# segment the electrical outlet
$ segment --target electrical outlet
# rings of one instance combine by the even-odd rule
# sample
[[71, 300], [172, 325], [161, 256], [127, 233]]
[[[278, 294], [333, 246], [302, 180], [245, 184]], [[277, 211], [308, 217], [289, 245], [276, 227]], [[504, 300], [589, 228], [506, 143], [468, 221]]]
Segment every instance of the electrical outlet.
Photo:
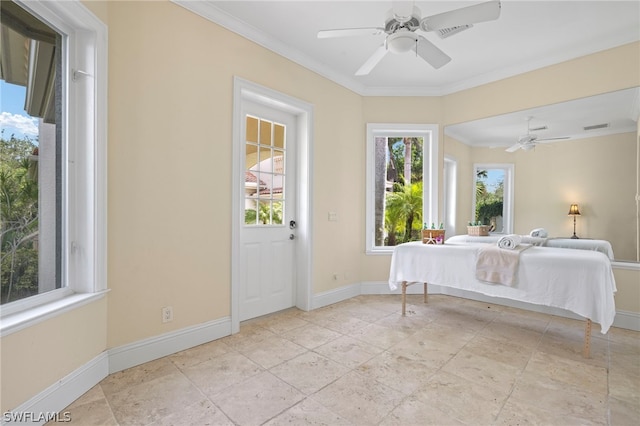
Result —
[[164, 323], [171, 322], [173, 319], [173, 311], [172, 307], [168, 306], [169, 307], [163, 307], [162, 310], [162, 315], [161, 319], [163, 324]]

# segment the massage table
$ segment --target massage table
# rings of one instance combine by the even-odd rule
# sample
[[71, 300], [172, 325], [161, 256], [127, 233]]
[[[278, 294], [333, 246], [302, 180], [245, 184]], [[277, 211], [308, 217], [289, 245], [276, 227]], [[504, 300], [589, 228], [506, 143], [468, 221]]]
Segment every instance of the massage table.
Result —
[[391, 290], [402, 289], [402, 316], [406, 313], [406, 287], [415, 283], [424, 283], [424, 297], [427, 302], [427, 284], [451, 287], [495, 297], [564, 309], [572, 312], [586, 319], [584, 349], [584, 356], [589, 358], [592, 321], [600, 324], [602, 333], [606, 334], [613, 322], [616, 313], [614, 298], [616, 287], [610, 260], [606, 255], [598, 251], [532, 246], [520, 253], [516, 279], [512, 286], [488, 283], [476, 279], [476, 263], [478, 252], [485, 244], [449, 244], [435, 245], [411, 242], [394, 247], [390, 269], [389, 286]]
[[[608, 256], [610, 260], [614, 261], [614, 255], [612, 247], [609, 241], [604, 240], [590, 239], [554, 238], [538, 238], [523, 236], [525, 243], [528, 239], [535, 245], [547, 247], [566, 248], [597, 251], [603, 253]], [[445, 243], [486, 243], [495, 244], [504, 235], [498, 234], [494, 234], [487, 236], [481, 236], [459, 235], [454, 236], [447, 239]]]

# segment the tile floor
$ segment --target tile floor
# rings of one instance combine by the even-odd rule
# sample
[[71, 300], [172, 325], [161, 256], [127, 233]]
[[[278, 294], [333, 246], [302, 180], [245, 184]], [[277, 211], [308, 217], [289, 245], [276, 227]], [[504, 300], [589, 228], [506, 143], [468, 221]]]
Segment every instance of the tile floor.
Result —
[[547, 424], [552, 425], [640, 425], [640, 333], [614, 328], [604, 337], [594, 326], [591, 359], [582, 358], [584, 322], [442, 295], [433, 295], [425, 305], [419, 295], [409, 296], [406, 317], [400, 316], [400, 296], [361, 296], [310, 312], [293, 309], [242, 323], [240, 333], [108, 376], [65, 410], [71, 412], [72, 424], [85, 425], [491, 425]]

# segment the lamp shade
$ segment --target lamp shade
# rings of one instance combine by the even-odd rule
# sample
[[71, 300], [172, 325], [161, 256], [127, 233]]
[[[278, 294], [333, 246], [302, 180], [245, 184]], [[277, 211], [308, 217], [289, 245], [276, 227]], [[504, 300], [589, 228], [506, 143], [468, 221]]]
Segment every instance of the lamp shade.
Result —
[[570, 207], [568, 215], [580, 215], [579, 209], [577, 204], [571, 204]]

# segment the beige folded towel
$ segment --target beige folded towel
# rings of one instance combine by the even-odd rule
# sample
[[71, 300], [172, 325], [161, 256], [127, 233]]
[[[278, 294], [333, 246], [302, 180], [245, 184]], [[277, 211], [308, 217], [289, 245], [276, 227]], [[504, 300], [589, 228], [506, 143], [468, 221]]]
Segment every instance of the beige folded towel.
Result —
[[512, 286], [516, 283], [520, 252], [530, 247], [530, 245], [519, 245], [512, 249], [502, 249], [496, 246], [488, 245], [479, 249], [476, 264], [476, 279], [491, 283]]

